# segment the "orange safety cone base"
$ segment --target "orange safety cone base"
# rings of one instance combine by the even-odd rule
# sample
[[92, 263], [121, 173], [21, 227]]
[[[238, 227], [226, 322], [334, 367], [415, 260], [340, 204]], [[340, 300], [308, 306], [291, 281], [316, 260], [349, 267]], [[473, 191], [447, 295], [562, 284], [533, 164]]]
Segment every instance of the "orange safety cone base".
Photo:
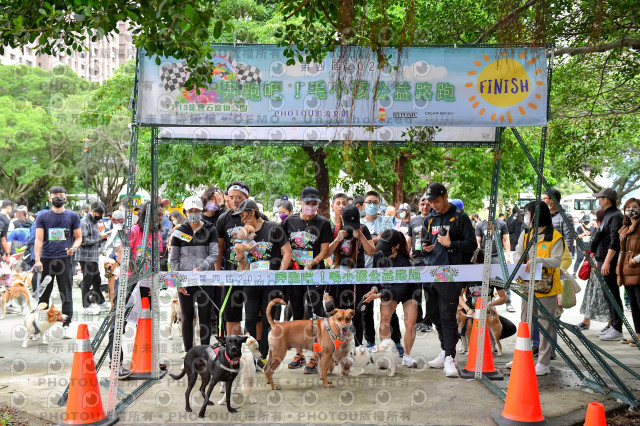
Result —
[[[87, 425], [94, 426], [108, 426], [116, 424], [119, 420], [119, 419], [118, 415], [114, 417], [108, 417], [99, 421], [88, 423], [84, 423], [83, 426]], [[72, 423], [70, 423], [62, 422], [57, 425], [60, 426], [73, 426], [78, 424]]]
[[542, 421], [531, 422], [517, 421], [505, 418], [500, 414], [495, 414], [491, 416], [491, 417], [498, 426], [536, 426], [551, 425], [546, 419], [540, 420]]
[[[504, 377], [498, 370], [491, 372], [483, 372], [482, 374], [491, 380], [502, 380], [505, 378]], [[459, 372], [461, 378], [467, 379], [471, 379], [475, 378], [475, 371], [470, 371], [466, 369], [461, 369]]]
[[[129, 375], [125, 376], [119, 378], [119, 380], [125, 381], [130, 380], [143, 380], [152, 379], [153, 377], [151, 372], [147, 372], [143, 373], [134, 372]], [[159, 379], [161, 379], [167, 374], [167, 370], [165, 369], [166, 370], [161, 369], [159, 372]]]

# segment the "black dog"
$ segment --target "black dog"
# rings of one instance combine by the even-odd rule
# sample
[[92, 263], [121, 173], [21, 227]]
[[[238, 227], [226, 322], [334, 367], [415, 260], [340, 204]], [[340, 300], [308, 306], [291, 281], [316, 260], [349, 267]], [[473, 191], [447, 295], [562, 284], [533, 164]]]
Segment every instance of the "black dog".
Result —
[[[186, 401], [186, 412], [192, 412], [189, 401], [190, 393], [196, 382], [199, 373], [202, 380], [200, 391], [204, 399], [203, 405], [199, 413], [199, 417], [204, 417], [207, 405], [214, 405], [210, 400], [210, 396], [215, 385], [219, 382], [225, 382], [227, 410], [232, 413], [238, 411], [230, 406], [232, 384], [239, 371], [239, 361], [242, 354], [242, 344], [247, 340], [248, 336], [233, 335], [226, 337], [215, 336], [220, 344], [213, 346], [205, 345], [199, 345], [190, 349], [184, 359], [184, 368], [179, 375], [170, 374], [171, 377], [177, 380], [182, 378], [186, 373], [188, 378], [188, 385], [185, 393]], [[208, 391], [203, 392], [209, 383]]]

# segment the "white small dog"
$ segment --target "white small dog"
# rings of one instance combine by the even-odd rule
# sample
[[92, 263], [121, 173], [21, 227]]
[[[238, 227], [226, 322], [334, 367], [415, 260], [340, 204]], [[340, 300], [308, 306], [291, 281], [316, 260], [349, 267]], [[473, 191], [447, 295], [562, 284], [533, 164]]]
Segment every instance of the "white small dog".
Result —
[[[238, 389], [238, 386], [241, 386], [241, 391], [252, 405], [257, 402], [254, 397], [252, 391], [253, 387], [256, 382], [256, 367], [253, 359], [261, 359], [262, 356], [259, 350], [259, 345], [258, 341], [247, 333], [249, 337], [246, 342], [242, 344], [242, 355], [239, 364], [239, 371], [238, 375], [233, 382], [232, 393], [236, 393]], [[221, 383], [220, 390], [222, 397], [218, 403], [220, 405], [226, 404], [226, 395], [224, 383]]]
[[399, 359], [399, 354], [395, 344], [392, 339], [386, 338], [377, 347], [371, 348], [374, 350], [369, 350], [363, 345], [356, 347], [352, 355], [355, 363], [353, 370], [355, 375], [366, 374], [372, 374], [379, 370], [386, 369], [390, 377], [395, 375], [397, 370], [397, 363]]
[[57, 322], [64, 322], [68, 317], [55, 307], [53, 301], [51, 301], [51, 306], [47, 309], [47, 303], [40, 303], [36, 309], [25, 316], [24, 320], [24, 324], [26, 328], [26, 332], [22, 347], [27, 349], [29, 338], [35, 340], [40, 336], [42, 336], [42, 344], [48, 344], [47, 337], [48, 330]]

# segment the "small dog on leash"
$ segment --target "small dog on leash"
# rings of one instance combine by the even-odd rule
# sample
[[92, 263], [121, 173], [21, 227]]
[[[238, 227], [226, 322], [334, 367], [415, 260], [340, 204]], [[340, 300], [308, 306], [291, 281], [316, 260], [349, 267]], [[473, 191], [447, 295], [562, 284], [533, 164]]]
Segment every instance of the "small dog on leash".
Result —
[[68, 317], [55, 307], [52, 300], [51, 305], [47, 310], [47, 303], [40, 303], [36, 309], [25, 316], [24, 323], [27, 331], [22, 345], [23, 348], [27, 348], [29, 339], [36, 340], [40, 334], [41, 335], [43, 344], [48, 344], [47, 333], [50, 328], [57, 322], [64, 322]]
[[363, 345], [356, 347], [352, 353], [355, 364], [354, 367], [354, 375], [367, 374], [373, 374], [380, 370], [387, 370], [389, 378], [393, 376], [397, 373], [397, 362], [399, 355], [397, 348], [392, 339], [388, 338], [382, 340], [380, 344], [376, 347], [372, 348], [374, 350], [369, 350]]
[[[192, 411], [189, 400], [190, 394], [200, 374], [202, 382], [200, 392], [204, 399], [199, 415], [200, 418], [204, 417], [207, 405], [213, 405], [210, 398], [213, 389], [218, 382], [225, 382], [226, 390], [226, 402], [228, 412], [234, 413], [238, 411], [231, 407], [231, 393], [232, 384], [239, 372], [239, 362], [242, 355], [242, 343], [247, 342], [248, 336], [233, 335], [225, 337], [215, 336], [220, 344], [216, 346], [201, 345], [191, 348], [185, 356], [183, 371], [178, 375], [169, 374], [174, 379], [179, 380], [186, 374], [188, 378], [188, 385], [185, 394], [187, 413]], [[208, 383], [209, 387], [204, 393]]]
[[169, 335], [169, 339], [173, 339], [173, 328], [174, 324], [178, 325], [179, 336], [182, 336], [181, 322], [182, 324], [182, 313], [180, 305], [178, 298], [178, 293], [176, 292], [171, 301], [170, 308], [170, 314]]
[[[500, 342], [500, 338], [502, 333], [502, 323], [501, 323], [497, 312], [493, 306], [490, 306], [487, 310], [487, 324], [490, 335], [490, 339], [493, 352], [499, 357], [502, 356], [502, 347]], [[469, 318], [462, 308], [458, 306], [457, 314], [458, 332], [461, 336], [460, 340], [461, 344], [458, 352], [462, 354], [468, 354], [473, 325], [473, 318]], [[464, 333], [462, 333], [465, 326], [466, 323], [466, 328]]]
[[[254, 397], [253, 392], [253, 387], [256, 382], [256, 372], [254, 360], [263, 358], [259, 350], [259, 345], [258, 341], [247, 333], [248, 338], [246, 342], [242, 344], [242, 355], [240, 359], [239, 369], [239, 373], [237, 377], [233, 382], [232, 393], [236, 393], [239, 385], [241, 387], [241, 391], [251, 404], [255, 404], [257, 402]], [[221, 382], [220, 392], [223, 394], [218, 403], [220, 406], [226, 402], [226, 391]]]
[[6, 314], [6, 305], [11, 302], [19, 304], [21, 308], [21, 312], [26, 304], [31, 312], [31, 300], [30, 293], [24, 282], [18, 278], [14, 278], [13, 283], [10, 287], [4, 287], [0, 288], [0, 319], [4, 318]]

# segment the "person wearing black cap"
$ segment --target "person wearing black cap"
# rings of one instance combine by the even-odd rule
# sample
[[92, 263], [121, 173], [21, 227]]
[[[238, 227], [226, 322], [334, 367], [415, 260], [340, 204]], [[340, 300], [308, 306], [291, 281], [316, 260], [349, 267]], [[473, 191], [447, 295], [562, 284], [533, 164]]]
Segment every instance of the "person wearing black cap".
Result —
[[[342, 211], [333, 232], [334, 239], [329, 248], [329, 256], [333, 255], [333, 269], [352, 268], [365, 268], [365, 253], [371, 256], [375, 255], [376, 250], [371, 240], [371, 235], [368, 229], [360, 224], [360, 214], [358, 208], [354, 205], [347, 205]], [[363, 344], [364, 325], [362, 313], [357, 307], [358, 303], [371, 288], [366, 284], [357, 284], [353, 286], [333, 286], [333, 296], [336, 307], [342, 309], [354, 309], [356, 313], [352, 321], [355, 328], [354, 338], [356, 346]], [[375, 338], [375, 329], [373, 333]]]
[[[230, 209], [226, 210], [221, 214], [216, 223], [216, 230], [218, 237], [218, 256], [215, 267], [216, 270], [236, 270], [235, 255], [233, 248], [237, 233], [244, 226], [239, 216], [233, 214], [239, 207], [241, 203], [249, 198], [250, 188], [246, 182], [240, 181], [233, 181], [228, 185], [227, 190]], [[237, 335], [241, 334], [241, 324], [244, 299], [243, 286], [234, 286], [225, 288], [223, 297], [227, 298], [227, 293], [230, 293], [222, 315], [226, 325], [226, 329], [227, 335]], [[262, 218], [266, 221], [266, 216]]]
[[[620, 240], [619, 231], [622, 226], [623, 215], [617, 208], [618, 194], [613, 188], [606, 188], [597, 193], [593, 194], [604, 212], [604, 216], [598, 233], [591, 243], [591, 249], [598, 268], [607, 286], [613, 295], [616, 304], [622, 311], [622, 303], [620, 295], [620, 290], [617, 283], [617, 275], [616, 271], [620, 246]], [[611, 326], [601, 332], [599, 339], [607, 341], [622, 340], [622, 320], [616, 311], [614, 306], [607, 297], [610, 310]]]
[[[260, 215], [258, 205], [252, 200], [244, 200], [232, 215], [239, 217], [244, 225], [251, 225], [255, 231], [255, 236], [253, 240], [255, 244], [248, 254], [248, 259], [251, 270], [288, 270], [292, 257], [291, 247], [281, 226], [273, 222], [263, 220]], [[267, 320], [266, 309], [269, 302], [275, 298], [283, 298], [281, 288], [270, 286], [246, 286], [244, 290], [246, 295], [245, 310], [245, 325], [248, 332], [258, 340], [263, 360], [267, 358], [269, 346], [268, 337], [270, 326]], [[257, 326], [259, 313], [262, 318], [262, 326], [260, 335], [257, 334]], [[275, 306], [272, 311], [272, 315], [278, 317], [280, 311], [279, 306]], [[258, 363], [258, 367], [264, 367], [265, 361]]]
[[[426, 195], [431, 205], [431, 210], [425, 219], [421, 234], [425, 263], [429, 266], [449, 265], [462, 264], [466, 254], [474, 251], [477, 245], [474, 234], [474, 230], [468, 215], [449, 202], [447, 189], [440, 183], [435, 182], [428, 186]], [[462, 285], [447, 283], [427, 283], [425, 287], [428, 295], [427, 304], [427, 310], [431, 319], [436, 326], [442, 350], [438, 357], [428, 363], [431, 368], [443, 368], [447, 377], [459, 377], [455, 360], [457, 342], [459, 337], [457, 328], [456, 313]]]
[[[302, 208], [300, 213], [293, 214], [286, 218], [282, 225], [293, 250], [293, 268], [309, 270], [316, 269], [324, 269], [324, 260], [328, 255], [329, 245], [332, 240], [332, 234], [329, 220], [316, 214], [321, 200], [319, 191], [312, 187], [305, 187], [301, 193], [300, 200]], [[285, 292], [293, 312], [293, 320], [301, 320], [304, 316], [304, 304], [306, 299], [314, 313], [319, 316], [326, 316], [322, 304], [324, 291], [328, 289], [323, 286], [307, 286], [308, 290], [303, 286], [294, 285], [286, 288]], [[306, 363], [301, 348], [297, 348], [293, 362], [289, 363], [289, 368], [298, 368]], [[317, 373], [317, 358], [311, 358], [305, 369], [305, 374]]]
[[[379, 294], [375, 288], [365, 294], [365, 303], [369, 303], [375, 299], [381, 298], [380, 313], [380, 326], [379, 331], [381, 339], [391, 338], [390, 322], [398, 304], [402, 302], [405, 324], [404, 349], [402, 365], [412, 368], [417, 368], [417, 361], [412, 358], [410, 354], [415, 340], [415, 324], [417, 316], [417, 305], [421, 297], [420, 286], [414, 283], [397, 283], [384, 286]], [[406, 238], [402, 233], [394, 229], [390, 229], [382, 232], [376, 247], [377, 251], [374, 256], [373, 265], [378, 268], [398, 268], [411, 266]]]

